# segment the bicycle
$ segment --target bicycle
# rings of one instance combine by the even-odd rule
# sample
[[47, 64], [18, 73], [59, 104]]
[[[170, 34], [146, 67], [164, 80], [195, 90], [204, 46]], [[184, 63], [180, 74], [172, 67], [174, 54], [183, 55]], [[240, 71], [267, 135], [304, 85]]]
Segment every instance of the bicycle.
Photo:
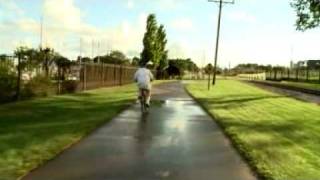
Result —
[[146, 99], [149, 92], [149, 90], [145, 89], [141, 89], [140, 92], [141, 90], [140, 101], [141, 107], [141, 111], [143, 114], [148, 113], [149, 109], [146, 102]]

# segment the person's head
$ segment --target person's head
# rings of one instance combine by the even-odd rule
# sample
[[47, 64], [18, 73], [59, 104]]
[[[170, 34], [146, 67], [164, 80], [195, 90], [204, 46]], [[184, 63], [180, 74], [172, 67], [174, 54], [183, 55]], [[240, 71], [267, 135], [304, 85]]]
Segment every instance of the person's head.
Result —
[[139, 67], [142, 68], [150, 68], [148, 69], [152, 68], [153, 64], [151, 61], [146, 62], [148, 63], [144, 62], [141, 61], [139, 64]]
[[141, 61], [139, 63], [139, 67], [141, 68], [145, 68], [146, 67], [146, 63]]
[[146, 65], [146, 68], [151, 69], [153, 68], [153, 64], [150, 60]]

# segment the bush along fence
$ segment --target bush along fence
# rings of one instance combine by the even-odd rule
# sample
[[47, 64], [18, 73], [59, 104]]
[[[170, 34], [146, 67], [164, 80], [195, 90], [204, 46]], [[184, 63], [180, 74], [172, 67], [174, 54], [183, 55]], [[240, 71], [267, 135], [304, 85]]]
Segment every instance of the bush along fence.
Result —
[[98, 88], [112, 86], [119, 86], [132, 83], [134, 74], [137, 68], [130, 66], [98, 63], [81, 63], [73, 62], [67, 66], [59, 66], [51, 65], [48, 72], [42, 67], [24, 67], [20, 63], [20, 66], [15, 64], [2, 61], [0, 64], [0, 103], [8, 102], [22, 99], [26, 99], [34, 97], [40, 97], [59, 94], [71, 93]]
[[294, 81], [309, 81], [316, 82], [320, 83], [320, 70], [314, 69], [302, 68], [304, 69], [295, 68], [297, 69], [286, 69], [267, 71], [266, 74], [266, 79], [269, 80], [279, 81], [283, 80]]

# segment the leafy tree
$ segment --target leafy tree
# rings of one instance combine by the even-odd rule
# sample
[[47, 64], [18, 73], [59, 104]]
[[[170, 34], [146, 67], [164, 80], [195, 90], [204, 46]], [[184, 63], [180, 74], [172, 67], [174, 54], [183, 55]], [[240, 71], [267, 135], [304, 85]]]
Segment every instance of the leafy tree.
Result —
[[16, 90], [16, 84], [17, 86], [16, 80], [17, 80], [15, 71], [14, 70], [14, 66], [13, 62], [8, 56], [3, 54], [4, 55], [0, 55], [0, 104], [4, 102], [11, 101], [15, 94]]
[[24, 66], [25, 68], [26, 63], [26, 59], [28, 52], [28, 48], [26, 47], [19, 47], [14, 51], [14, 55], [18, 58], [17, 73], [17, 83], [16, 90], [15, 99], [19, 99], [20, 98], [21, 82], [21, 77]]
[[204, 69], [204, 70], [206, 74], [211, 74], [213, 71], [213, 65], [210, 63], [206, 65]]
[[92, 62], [92, 59], [89, 57], [82, 57], [81, 60], [81, 62], [85, 63]]
[[122, 63], [119, 64], [121, 64], [128, 60], [125, 54], [120, 51], [114, 50], [116, 51], [112, 51], [109, 56], [114, 59], [119, 61], [122, 62]]
[[139, 65], [140, 59], [141, 58], [135, 57], [132, 59], [131, 65], [135, 66]]
[[303, 31], [317, 27], [320, 25], [320, 1], [318, 0], [294, 0], [291, 4], [294, 8], [296, 12], [297, 16], [296, 24], [297, 30]]
[[58, 68], [58, 79], [61, 80], [65, 80], [65, 75], [70, 69], [72, 62], [68, 59], [67, 58], [60, 55], [59, 55], [55, 57], [54, 61], [56, 65]]
[[14, 66], [14, 60], [13, 62], [12, 57], [9, 57], [5, 54], [1, 54], [0, 57], [0, 68], [4, 68], [12, 71]]
[[168, 66], [168, 51], [166, 49], [167, 40], [166, 37], [166, 33], [163, 25], [160, 25], [160, 26], [157, 32], [157, 43], [156, 41], [157, 47], [157, 54], [156, 58], [159, 63], [158, 68], [158, 70], [162, 71], [163, 70]]
[[159, 62], [158, 62], [156, 49], [157, 45], [157, 33], [158, 29], [156, 20], [156, 16], [154, 14], [150, 14], [147, 19], [146, 32], [143, 39], [143, 46], [144, 46], [143, 50], [141, 54], [141, 63], [147, 64], [149, 61], [153, 62], [154, 65], [158, 65]]
[[98, 59], [100, 59], [100, 62], [111, 64], [124, 64], [129, 65], [130, 63], [129, 59], [126, 56], [123, 52], [116, 50], [114, 52], [113, 50], [110, 54], [98, 57], [98, 56], [94, 58], [93, 62], [98, 62]]
[[55, 54], [53, 49], [49, 48], [44, 48], [46, 49], [41, 50], [43, 49], [40, 50], [41, 54], [41, 55], [43, 58], [42, 65], [45, 72], [45, 75], [48, 79], [49, 75], [50, 67], [54, 62], [54, 58], [56, 54]]
[[166, 35], [165, 29], [163, 25], [157, 26], [157, 23], [156, 18], [154, 14], [150, 14], [148, 17], [147, 21], [146, 32], [143, 39], [143, 45], [144, 47], [142, 52], [141, 55], [140, 63], [145, 64], [149, 62], [150, 60], [153, 64], [153, 67], [157, 69], [157, 77], [158, 79], [164, 77], [164, 71], [168, 66], [168, 52], [166, 49], [167, 40]]
[[171, 67], [173, 66], [178, 68], [180, 72], [181, 75], [183, 75], [185, 71], [189, 71], [189, 72], [193, 71], [197, 72], [199, 69], [195, 63], [190, 59], [173, 59], [169, 60], [169, 68], [171, 65]]

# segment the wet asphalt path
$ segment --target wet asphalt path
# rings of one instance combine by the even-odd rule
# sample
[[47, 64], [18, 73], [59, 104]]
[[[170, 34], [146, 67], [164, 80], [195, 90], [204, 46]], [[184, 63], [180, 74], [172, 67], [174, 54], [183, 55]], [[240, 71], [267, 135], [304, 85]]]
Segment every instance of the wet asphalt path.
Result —
[[105, 125], [77, 144], [40, 168], [30, 173], [24, 180], [159, 180], [163, 179], [178, 180], [255, 180], [249, 169], [232, 147], [219, 128], [212, 120], [192, 99], [184, 90], [182, 85], [177, 82], [160, 85], [154, 88], [153, 103], [149, 114], [143, 117], [140, 112], [138, 103], [123, 112], [111, 122]]

